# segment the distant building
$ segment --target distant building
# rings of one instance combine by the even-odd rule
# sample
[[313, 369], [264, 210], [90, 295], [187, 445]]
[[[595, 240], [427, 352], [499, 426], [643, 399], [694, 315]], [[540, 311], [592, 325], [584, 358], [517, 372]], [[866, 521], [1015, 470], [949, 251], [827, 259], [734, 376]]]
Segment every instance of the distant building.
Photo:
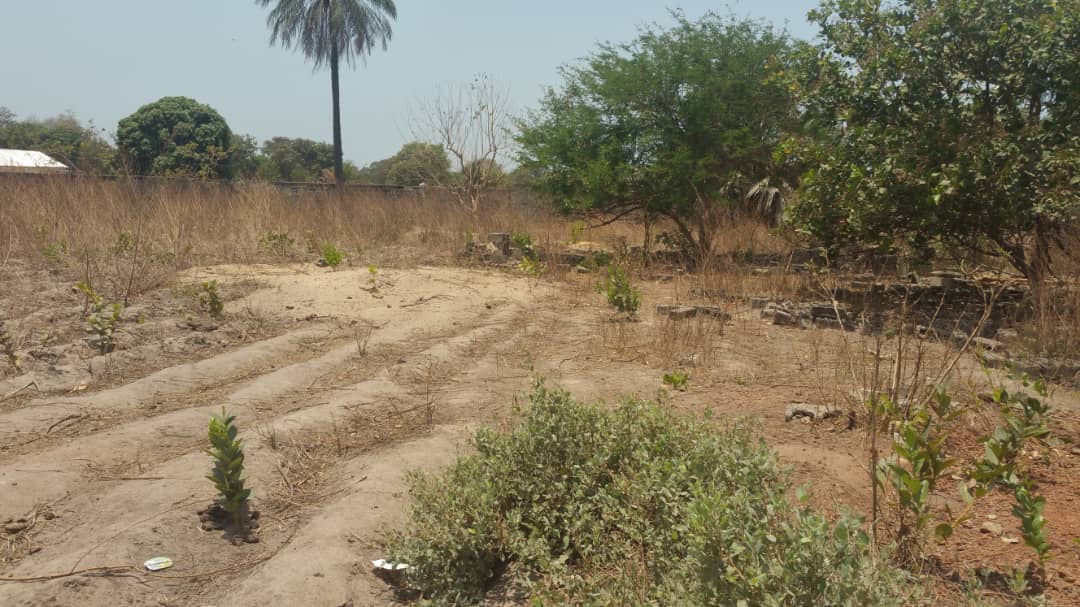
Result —
[[37, 151], [5, 149], [0, 149], [0, 173], [54, 174], [71, 172], [70, 168], [47, 155]]

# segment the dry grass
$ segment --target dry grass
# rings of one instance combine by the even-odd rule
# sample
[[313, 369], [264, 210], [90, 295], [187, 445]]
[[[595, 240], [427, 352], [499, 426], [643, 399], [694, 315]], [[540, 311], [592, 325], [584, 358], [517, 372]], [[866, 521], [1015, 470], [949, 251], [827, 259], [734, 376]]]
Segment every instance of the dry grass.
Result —
[[704, 315], [684, 320], [673, 320], [666, 318], [658, 318], [653, 322], [634, 322], [621, 317], [610, 317], [603, 315], [594, 322], [596, 338], [592, 340], [591, 356], [617, 363], [633, 363], [671, 370], [710, 366], [716, 362], [716, 357], [725, 334], [725, 322], [717, 318]]
[[1030, 299], [1031, 306], [1030, 315], [1021, 326], [1021, 336], [1026, 347], [1037, 354], [1055, 357], [1075, 358], [1080, 356], [1080, 280], [1075, 278], [1060, 280], [1032, 293]]
[[[64, 255], [78, 261], [87, 251], [98, 252], [115, 243], [122, 232], [139, 239], [148, 256], [163, 256], [179, 267], [208, 263], [251, 262], [283, 257], [304, 257], [307, 242], [332, 242], [351, 253], [358, 244], [370, 253], [391, 244], [412, 243], [438, 254], [460, 250], [467, 232], [481, 234], [490, 231], [527, 228], [542, 237], [567, 231], [564, 221], [547, 212], [541, 205], [510, 192], [494, 192], [483, 212], [475, 216], [461, 209], [439, 190], [392, 192], [350, 189], [341, 194], [329, 190], [289, 192], [267, 184], [231, 184], [184, 182], [122, 182], [83, 178], [24, 178], [0, 180], [0, 225], [0, 260], [18, 257], [42, 259], [46, 246], [61, 245]], [[273, 233], [286, 234], [294, 243], [283, 248], [271, 247], [266, 238]]]
[[[349, 264], [384, 266], [453, 263], [470, 235], [481, 240], [488, 232], [525, 232], [545, 250], [555, 250], [572, 240], [572, 220], [553, 213], [545, 203], [527, 192], [498, 191], [491, 194], [479, 214], [461, 208], [448, 193], [436, 189], [389, 191], [360, 189], [288, 191], [266, 184], [102, 180], [93, 178], [7, 176], [0, 180], [0, 281], [15, 271], [48, 270], [56, 288], [65, 288], [75, 281], [86, 281], [109, 300], [125, 302], [170, 281], [175, 272], [194, 266], [228, 263], [279, 263], [317, 260], [322, 244], [331, 243], [343, 251]], [[817, 275], [791, 262], [795, 242], [781, 231], [771, 230], [752, 218], [731, 217], [715, 236], [716, 263], [676, 278], [679, 300], [738, 302], [754, 296], [775, 299], [826, 298], [843, 277]], [[1080, 351], [1080, 286], [1075, 283], [1080, 266], [1073, 247], [1066, 243], [1055, 261], [1065, 278], [1032, 298], [1022, 333], [1030, 350], [1059, 357]], [[640, 222], [628, 221], [585, 230], [573, 235], [620, 253], [642, 243], [645, 233]], [[672, 230], [661, 221], [651, 226], [651, 236]], [[570, 269], [547, 264], [548, 277]]]

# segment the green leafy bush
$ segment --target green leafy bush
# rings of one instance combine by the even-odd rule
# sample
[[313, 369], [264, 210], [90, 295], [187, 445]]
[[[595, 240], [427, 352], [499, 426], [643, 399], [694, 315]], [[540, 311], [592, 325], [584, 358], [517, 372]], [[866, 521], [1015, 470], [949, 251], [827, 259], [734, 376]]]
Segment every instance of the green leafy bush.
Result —
[[321, 248], [321, 252], [322, 258], [330, 268], [336, 268], [344, 261], [344, 252], [332, 243], [324, 243]]
[[116, 345], [115, 333], [120, 322], [121, 308], [119, 303], [106, 303], [102, 297], [88, 284], [80, 282], [75, 284], [75, 289], [83, 293], [86, 299], [88, 313], [86, 317], [87, 326], [97, 337], [97, 345], [101, 354], [106, 354], [114, 350]]
[[585, 267], [592, 269], [598, 269], [608, 267], [613, 262], [614, 257], [610, 252], [604, 251], [595, 251], [584, 262]]
[[631, 285], [627, 272], [619, 266], [609, 266], [606, 279], [601, 283], [597, 285], [597, 291], [604, 294], [609, 304], [617, 310], [631, 315], [636, 314], [640, 306], [640, 292]]
[[868, 553], [868, 540], [858, 520], [845, 517], [834, 525], [809, 510], [793, 506], [786, 499], [787, 484], [773, 454], [740, 425], [720, 430], [706, 422], [676, 417], [653, 404], [630, 401], [613, 410], [576, 403], [567, 393], [537, 384], [521, 426], [507, 434], [484, 429], [473, 438], [476, 454], [463, 457], [443, 473], [411, 475], [413, 506], [407, 529], [392, 541], [390, 552], [395, 561], [411, 564], [405, 581], [438, 606], [479, 601], [496, 580], [511, 581], [526, 586], [534, 604], [641, 605], [902, 605], [902, 572], [877, 565]]
[[686, 391], [688, 387], [689, 377], [687, 373], [680, 371], [677, 371], [663, 375], [663, 379], [664, 384], [668, 385], [674, 389], [680, 391]]
[[367, 270], [369, 275], [368, 279], [369, 287], [372, 292], [378, 292], [378, 277], [379, 271], [377, 267], [373, 264], [368, 264]]
[[221, 318], [224, 311], [224, 304], [220, 297], [216, 279], [201, 283], [201, 284], [196, 294], [196, 298], [200, 308], [214, 318]]
[[[953, 406], [952, 399], [943, 388], [938, 388], [927, 406], [919, 405], [912, 407], [907, 419], [898, 422], [893, 445], [894, 456], [879, 460], [874, 480], [882, 486], [890, 482], [896, 491], [900, 507], [901, 547], [913, 558], [921, 550], [923, 531], [935, 516], [931, 509], [931, 497], [938, 488], [938, 484], [958, 462], [947, 454], [946, 444], [953, 430], [953, 423], [962, 411]], [[877, 404], [884, 416], [899, 416], [896, 405], [883, 395]], [[951, 535], [952, 529], [948, 524], [936, 526], [935, 533], [939, 539], [945, 539]]]
[[237, 438], [238, 429], [234, 423], [235, 416], [226, 414], [224, 407], [220, 415], [214, 415], [209, 422], [208, 437], [211, 447], [205, 452], [214, 459], [213, 469], [207, 478], [212, 481], [219, 494], [218, 504], [233, 517], [235, 529], [242, 530], [245, 522], [247, 506], [251, 491], [244, 487], [244, 457], [242, 441]]
[[517, 232], [511, 234], [511, 241], [512, 247], [520, 251], [524, 257], [529, 258], [535, 257], [535, 247], [532, 236], [527, 233], [515, 233]]
[[994, 391], [993, 400], [1002, 408], [1005, 424], [995, 430], [992, 435], [984, 439], [984, 457], [976, 466], [975, 479], [987, 486], [997, 483], [1013, 491], [1015, 503], [1012, 513], [1021, 521], [1022, 534], [1026, 544], [1037, 552], [1040, 563], [1044, 563], [1049, 553], [1050, 548], [1044, 515], [1045, 499], [1035, 493], [1036, 487], [1020, 465], [1019, 456], [1029, 440], [1042, 441], [1049, 435], [1050, 431], [1046, 424], [1050, 411], [1049, 395], [1045, 383], [1040, 380], [1032, 383], [1025, 376], [1021, 381], [1022, 387], [1034, 389], [1034, 396], [1019, 392], [1010, 392], [1001, 386]]
[[535, 278], [541, 277], [547, 268], [546, 264], [540, 261], [534, 256], [524, 256], [518, 264], [518, 268], [526, 274]]
[[[944, 388], [939, 387], [927, 403], [915, 403], [906, 419], [897, 421], [897, 428], [892, 447], [895, 454], [878, 462], [876, 480], [881, 487], [890, 484], [895, 490], [900, 508], [898, 542], [908, 558], [920, 556], [923, 532], [929, 523], [936, 522], [934, 530], [938, 540], [949, 540], [957, 526], [971, 519], [975, 502], [986, 496], [997, 486], [1011, 490], [1015, 501], [1013, 512], [1020, 522], [1024, 540], [1037, 554], [1040, 565], [1044, 563], [1051, 548], [1047, 534], [1047, 522], [1044, 517], [1045, 499], [1037, 494], [1035, 485], [1018, 459], [1029, 441], [1044, 441], [1050, 432], [1046, 422], [1051, 408], [1045, 383], [1020, 377], [1020, 384], [1035, 391], [1035, 396], [1022, 392], [1011, 392], [1003, 387], [996, 387], [991, 399], [1000, 407], [1004, 423], [981, 441], [985, 450], [982, 457], [970, 463], [971, 486], [962, 483], [959, 490], [966, 506], [957, 514], [946, 508], [944, 521], [937, 519], [942, 513], [931, 508], [931, 498], [939, 488], [939, 483], [962, 463], [949, 455], [947, 446], [963, 410], [955, 406]], [[886, 417], [898, 416], [899, 412], [889, 398], [881, 398], [877, 404], [880, 414]]]

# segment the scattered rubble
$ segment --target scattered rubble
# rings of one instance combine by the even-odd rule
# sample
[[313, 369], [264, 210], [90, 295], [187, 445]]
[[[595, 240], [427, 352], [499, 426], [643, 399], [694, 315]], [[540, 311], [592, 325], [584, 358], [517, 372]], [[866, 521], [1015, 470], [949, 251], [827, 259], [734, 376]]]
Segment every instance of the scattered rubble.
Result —
[[804, 403], [794, 403], [788, 405], [785, 412], [785, 421], [789, 422], [796, 419], [807, 419], [810, 421], [815, 421], [840, 416], [843, 411], [838, 407], [827, 405], [819, 405]]
[[751, 306], [760, 306], [762, 319], [771, 320], [773, 325], [790, 326], [797, 326], [805, 329], [813, 327], [851, 330], [855, 328], [855, 324], [847, 310], [845, 304], [819, 303], [807, 303], [762, 301], [752, 301]]
[[981, 363], [989, 368], [1008, 369], [1034, 377], [1041, 377], [1054, 381], [1070, 383], [1074, 385], [1080, 384], [1080, 360], [1072, 359], [1055, 359], [1044, 357], [1035, 357], [1027, 358], [1018, 356], [1014, 357], [999, 350], [988, 349], [975, 352]]
[[731, 320], [731, 315], [725, 312], [720, 308], [715, 306], [701, 305], [658, 305], [655, 313], [659, 316], [666, 316], [673, 320], [680, 320], [693, 318], [699, 316], [709, 316], [720, 320], [726, 322]]

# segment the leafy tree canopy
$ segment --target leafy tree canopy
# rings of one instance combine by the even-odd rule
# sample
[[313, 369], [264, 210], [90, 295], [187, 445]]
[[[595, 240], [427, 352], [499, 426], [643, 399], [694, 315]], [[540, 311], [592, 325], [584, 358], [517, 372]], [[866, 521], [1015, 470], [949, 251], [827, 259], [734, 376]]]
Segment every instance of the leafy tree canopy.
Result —
[[384, 185], [389, 184], [389, 172], [393, 157], [375, 161], [360, 169], [359, 174], [360, 183], [367, 185]]
[[142, 107], [119, 122], [117, 134], [117, 145], [124, 161], [133, 173], [143, 175], [179, 176], [210, 178], [231, 176], [232, 170], [229, 160], [233, 136], [224, 118], [212, 108], [187, 97], [166, 97]]
[[421, 184], [438, 185], [448, 183], [451, 178], [450, 161], [446, 153], [440, 145], [415, 141], [405, 144], [394, 156], [373, 162], [360, 170], [360, 182], [371, 185], [392, 185], [414, 187]]
[[65, 114], [44, 120], [29, 119], [20, 121], [15, 114], [6, 108], [0, 107], [0, 148], [19, 149], [39, 151], [79, 170], [97, 174], [110, 172], [114, 149], [92, 124], [84, 125], [72, 114]]
[[959, 245], [990, 253], [1002, 253], [1019, 270], [1035, 280], [1048, 270], [1048, 250], [1058, 230], [1080, 205], [1076, 186], [1080, 181], [1080, 3], [1049, 0], [901, 0], [885, 3], [875, 0], [827, 0], [810, 16], [820, 27], [823, 44], [807, 61], [801, 84], [807, 115], [815, 126], [815, 137], [804, 141], [792, 150], [808, 166], [792, 217], [803, 228], [829, 245], [856, 243], [890, 249], [902, 242], [929, 256], [933, 244]]
[[394, 185], [407, 186], [417, 186], [424, 182], [431, 185], [447, 182], [450, 171], [450, 160], [440, 145], [420, 142], [411, 142], [406, 144], [391, 158], [387, 171], [387, 182]]
[[[259, 177], [269, 181], [302, 182], [314, 182], [333, 181], [334, 149], [331, 144], [303, 138], [275, 137], [264, 142], [261, 149], [262, 155], [259, 159]], [[360, 170], [350, 162], [344, 162], [345, 180], [353, 182], [360, 180]]]
[[302, 138], [275, 137], [263, 143], [262, 152], [266, 159], [260, 171], [260, 176], [270, 181], [309, 182], [321, 180], [323, 171], [333, 167], [333, 145]]
[[4, 106], [0, 106], [0, 128], [6, 128], [16, 121], [17, 115], [10, 109]]
[[565, 210], [615, 212], [637, 210], [670, 218], [678, 227], [681, 238], [699, 256], [711, 253], [713, 233], [721, 215], [744, 202], [756, 183], [782, 169], [773, 165], [773, 151], [797, 121], [793, 96], [780, 74], [792, 47], [786, 35], [762, 23], [708, 14], [696, 23], [675, 12], [676, 25], [667, 31], [655, 26], [645, 28], [633, 43], [603, 46], [582, 64], [562, 68], [563, 84], [560, 90], [550, 90], [536, 109], [520, 125], [518, 160], [523, 170], [538, 176], [539, 186], [552, 194]]
[[508, 185], [518, 188], [532, 188], [537, 187], [537, 184], [542, 183], [543, 170], [536, 167], [527, 167], [518, 165], [506, 175], [506, 181]]
[[264, 162], [264, 157], [261, 156], [257, 140], [252, 135], [241, 135], [233, 134], [230, 149], [230, 160], [232, 176], [236, 178], [253, 179], [258, 177], [260, 168]]

